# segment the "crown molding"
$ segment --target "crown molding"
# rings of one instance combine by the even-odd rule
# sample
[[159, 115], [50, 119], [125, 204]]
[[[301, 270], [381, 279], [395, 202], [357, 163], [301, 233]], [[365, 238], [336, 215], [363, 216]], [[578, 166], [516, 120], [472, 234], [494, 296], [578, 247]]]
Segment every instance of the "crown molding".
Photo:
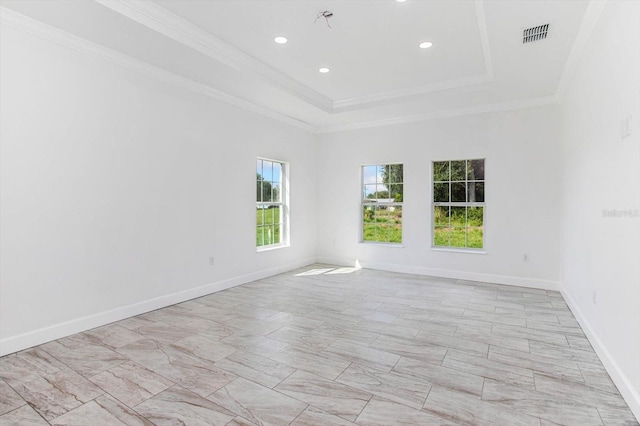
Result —
[[38, 37], [76, 51], [114, 64], [147, 76], [208, 97], [258, 114], [310, 132], [316, 132], [316, 128], [309, 124], [267, 108], [229, 94], [225, 92], [181, 76], [115, 51], [98, 44], [59, 29], [21, 14], [3, 6], [0, 6], [0, 22]]
[[339, 100], [334, 102], [334, 112], [340, 112], [387, 104], [397, 101], [407, 100], [408, 98], [429, 93], [440, 91], [484, 84], [491, 82], [493, 79], [486, 74], [482, 74], [462, 78], [447, 80], [427, 85], [394, 91], [375, 94], [362, 97]]
[[498, 112], [528, 108], [549, 105], [558, 104], [560, 100], [555, 94], [550, 96], [540, 97], [513, 101], [489, 104], [484, 104], [476, 106], [414, 115], [404, 116], [366, 122], [362, 122], [336, 126], [327, 126], [318, 130], [317, 133], [322, 134], [364, 129], [383, 126], [412, 123], [437, 119]]
[[563, 98], [570, 83], [577, 70], [578, 64], [595, 29], [599, 21], [608, 0], [591, 0], [588, 5], [584, 15], [574, 42], [572, 46], [560, 79], [556, 91], [556, 95], [559, 99]]
[[251, 74], [308, 103], [326, 112], [332, 112], [333, 108], [332, 100], [305, 85], [221, 40], [168, 10], [149, 0], [93, 0], [96, 2], [132, 20], [154, 30], [163, 35], [195, 50], [234, 69]]
[[333, 112], [341, 112], [397, 102], [413, 97], [439, 91], [491, 83], [494, 79], [488, 32], [485, 17], [483, 0], [474, 0], [474, 4], [476, 12], [476, 19], [480, 37], [484, 61], [484, 73], [456, 79], [447, 80], [427, 85], [414, 87], [398, 90], [379, 93], [370, 95], [339, 100], [333, 102]]
[[483, 4], [483, 0], [474, 0], [477, 21], [484, 59], [485, 72], [482, 74], [415, 87], [334, 101], [292, 78], [234, 47], [150, 0], [93, 0], [98, 3], [132, 20], [148, 27], [209, 57], [235, 69], [255, 75], [294, 96], [330, 114], [397, 102], [413, 97], [438, 91], [488, 83], [493, 80], [492, 64]]

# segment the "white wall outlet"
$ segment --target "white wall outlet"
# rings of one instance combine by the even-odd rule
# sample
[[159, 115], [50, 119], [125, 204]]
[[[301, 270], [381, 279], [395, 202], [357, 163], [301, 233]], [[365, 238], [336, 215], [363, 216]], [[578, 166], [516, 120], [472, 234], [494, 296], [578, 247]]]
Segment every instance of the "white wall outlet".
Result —
[[212, 256], [210, 256], [209, 259], [209, 264], [210, 266], [214, 266], [215, 260], [216, 259]]
[[529, 256], [528, 254], [524, 254], [523, 257], [523, 262], [528, 262], [529, 260]]
[[595, 290], [593, 290], [592, 296], [593, 304], [596, 305], [597, 303], [597, 291]]

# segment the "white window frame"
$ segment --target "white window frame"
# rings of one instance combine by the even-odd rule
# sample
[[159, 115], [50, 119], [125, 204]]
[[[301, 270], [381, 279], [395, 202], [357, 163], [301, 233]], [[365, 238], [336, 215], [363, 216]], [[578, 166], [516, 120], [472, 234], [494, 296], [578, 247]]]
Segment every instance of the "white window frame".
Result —
[[404, 233], [404, 220], [402, 221], [401, 228], [401, 242], [369, 241], [364, 239], [364, 228], [365, 224], [364, 219], [364, 213], [365, 207], [370, 207], [383, 206], [387, 208], [393, 208], [400, 207], [404, 213], [403, 207], [404, 195], [404, 176], [402, 182], [399, 184], [403, 185], [403, 201], [399, 202], [395, 201], [391, 201], [391, 198], [385, 200], [383, 199], [370, 199], [366, 198], [365, 181], [365, 167], [400, 165], [404, 167], [404, 163], [400, 162], [391, 162], [387, 163], [382, 163], [361, 165], [360, 175], [361, 179], [360, 186], [360, 194], [361, 201], [359, 219], [359, 242], [363, 244], [386, 245], [394, 247], [403, 247]]
[[[254, 227], [256, 235], [256, 251], [260, 252], [290, 246], [289, 207], [289, 164], [285, 161], [262, 157], [258, 157], [256, 163], [256, 173], [258, 162], [268, 162], [280, 165], [281, 171], [279, 185], [280, 185], [279, 200], [275, 201], [258, 201], [256, 198], [256, 219], [254, 219]], [[257, 223], [257, 212], [268, 210], [273, 206], [278, 207], [279, 214], [278, 223], [280, 227], [280, 241], [269, 244], [258, 245], [257, 237], [258, 227], [262, 227], [263, 233], [265, 229], [265, 224], [259, 226]]]
[[[463, 161], [467, 162], [472, 161], [483, 160], [486, 168], [486, 158], [470, 158], [472, 159], [450, 160], [440, 160], [432, 161], [431, 166], [431, 227], [431, 246], [432, 250], [485, 254], [487, 253], [486, 248], [487, 244], [486, 233], [486, 220], [487, 216], [486, 197], [486, 170], [483, 179], [475, 179], [469, 180], [465, 169], [465, 181], [455, 181], [451, 180], [451, 163], [458, 161]], [[483, 215], [483, 222], [482, 247], [477, 248], [473, 247], [464, 247], [448, 245], [435, 245], [435, 240], [436, 220], [434, 212], [436, 206], [449, 207], [482, 207]], [[459, 182], [470, 183], [480, 182], [484, 183], [484, 201], [480, 202], [455, 202], [451, 201], [452, 187], [451, 183], [457, 183]], [[434, 174], [434, 165], [441, 162], [449, 162], [449, 181], [435, 181]], [[449, 183], [449, 202], [435, 202], [435, 192], [434, 188], [436, 183]], [[468, 223], [467, 209], [465, 211], [465, 223]], [[470, 227], [467, 224], [466, 228]]]

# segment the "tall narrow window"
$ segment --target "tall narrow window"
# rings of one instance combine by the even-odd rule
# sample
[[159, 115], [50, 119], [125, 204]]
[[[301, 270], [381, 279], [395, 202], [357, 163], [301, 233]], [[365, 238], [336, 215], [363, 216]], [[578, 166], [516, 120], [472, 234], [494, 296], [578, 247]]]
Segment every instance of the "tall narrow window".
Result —
[[286, 245], [288, 238], [287, 220], [286, 187], [287, 178], [286, 180], [287, 167], [286, 163], [259, 158], [257, 161], [257, 189], [256, 212], [256, 245], [258, 248], [270, 246]]
[[362, 215], [361, 219], [362, 227], [362, 242], [393, 243], [402, 243], [402, 216], [403, 194], [403, 164], [387, 164], [385, 165], [370, 165], [362, 167]]
[[485, 176], [485, 159], [475, 159], [474, 160], [440, 161], [433, 163], [433, 246], [476, 249], [482, 249], [484, 245]]

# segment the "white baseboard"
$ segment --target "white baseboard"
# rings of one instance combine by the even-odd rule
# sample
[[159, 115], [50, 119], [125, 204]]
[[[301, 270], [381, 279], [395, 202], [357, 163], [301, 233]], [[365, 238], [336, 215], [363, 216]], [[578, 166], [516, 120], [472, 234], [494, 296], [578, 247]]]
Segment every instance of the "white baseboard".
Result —
[[302, 260], [247, 274], [162, 296], [117, 308], [45, 327], [22, 334], [5, 338], [0, 340], [0, 357], [48, 342], [124, 319], [223, 290], [315, 263], [316, 258], [308, 258]]
[[322, 263], [346, 266], [354, 266], [357, 262], [359, 266], [363, 268], [381, 270], [395, 272], [438, 277], [490, 283], [557, 291], [561, 290], [558, 282], [533, 278], [509, 276], [452, 270], [434, 268], [412, 265], [405, 265], [375, 262], [359, 261], [339, 258], [319, 257], [317, 262]]
[[620, 393], [627, 403], [638, 421], [640, 422], [640, 389], [636, 389], [633, 384], [615, 361], [609, 352], [603, 344], [575, 302], [563, 288], [561, 294], [585, 333], [588, 339]]

